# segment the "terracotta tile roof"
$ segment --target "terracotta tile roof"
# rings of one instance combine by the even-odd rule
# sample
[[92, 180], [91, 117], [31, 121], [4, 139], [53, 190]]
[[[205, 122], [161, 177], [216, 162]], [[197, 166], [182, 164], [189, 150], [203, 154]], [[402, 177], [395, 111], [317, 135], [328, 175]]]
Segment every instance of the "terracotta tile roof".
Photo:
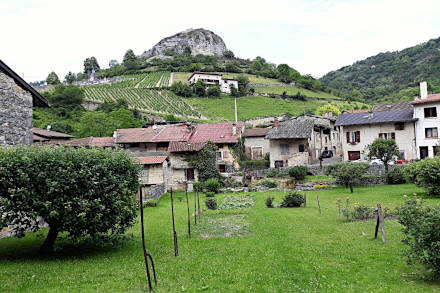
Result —
[[244, 132], [243, 136], [246, 137], [262, 137], [266, 136], [266, 135], [270, 129], [271, 128], [255, 128], [251, 129], [246, 129]]
[[233, 123], [208, 124], [199, 124], [196, 128], [194, 134], [190, 137], [189, 142], [193, 143], [194, 142], [206, 142], [210, 140], [216, 143], [236, 143], [239, 137], [240, 137], [241, 131], [244, 125], [244, 122], [236, 122], [236, 133], [237, 134], [233, 135]]
[[162, 128], [161, 126], [157, 126], [157, 128], [153, 130], [153, 127], [143, 128], [139, 128], [117, 129], [116, 131], [116, 143], [132, 143], [151, 142], [154, 136], [158, 134]]
[[64, 145], [74, 146], [83, 147], [112, 147], [116, 146], [113, 137], [88, 137], [84, 138], [72, 140], [71, 140], [61, 143]]
[[428, 96], [427, 98], [423, 99], [417, 99], [411, 102], [411, 104], [419, 104], [435, 102], [440, 102], [440, 93], [436, 94], [433, 94]]
[[73, 138], [74, 136], [54, 131], [51, 131], [39, 128], [34, 127], [32, 130], [34, 134], [35, 134], [41, 137], [50, 138]]
[[180, 125], [176, 125], [164, 127], [158, 134], [153, 137], [151, 141], [154, 142], [161, 142], [182, 141], [188, 141], [188, 140], [191, 135], [192, 131], [189, 127], [188, 125], [184, 124]]
[[169, 152], [194, 152], [199, 151], [205, 146], [206, 142], [199, 142], [195, 143], [183, 142], [171, 141], [173, 142], [170, 142], [168, 149]]
[[132, 159], [144, 165], [153, 164], [159, 164], [164, 162], [167, 158], [167, 156], [153, 156], [149, 157], [136, 157]]

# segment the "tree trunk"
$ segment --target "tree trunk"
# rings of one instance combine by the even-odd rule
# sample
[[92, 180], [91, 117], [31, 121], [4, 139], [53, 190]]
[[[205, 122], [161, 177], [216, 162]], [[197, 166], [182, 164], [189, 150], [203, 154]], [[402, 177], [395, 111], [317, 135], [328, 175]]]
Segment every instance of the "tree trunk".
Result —
[[353, 185], [351, 182], [349, 185], [350, 191], [350, 193], [353, 193]]
[[44, 242], [40, 248], [39, 252], [43, 254], [50, 253], [53, 251], [53, 246], [57, 237], [58, 233], [59, 233], [58, 229], [54, 227], [50, 227], [48, 234]]
[[388, 163], [384, 163], [385, 173], [387, 174], [388, 173], [388, 169], [389, 169]]

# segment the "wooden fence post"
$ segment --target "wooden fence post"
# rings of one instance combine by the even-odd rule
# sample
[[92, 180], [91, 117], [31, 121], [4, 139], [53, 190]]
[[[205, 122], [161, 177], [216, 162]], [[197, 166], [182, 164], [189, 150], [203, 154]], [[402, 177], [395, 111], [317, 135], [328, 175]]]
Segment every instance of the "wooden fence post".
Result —
[[383, 244], [384, 243], [386, 242], [385, 235], [384, 220], [384, 216], [382, 212], [381, 204], [379, 202], [377, 205], [378, 210], [378, 214], [379, 224], [381, 231]]
[[194, 220], [196, 226], [197, 224], [197, 202], [196, 193], [194, 189], [193, 188], [194, 200]]
[[175, 227], [174, 212], [173, 195], [173, 190], [171, 187], [170, 194], [171, 200], [172, 218], [173, 235], [174, 243], [174, 253], [177, 258], [178, 255], [178, 240], [176, 231]]
[[197, 190], [197, 194], [198, 208], [198, 216], [200, 217], [201, 214], [200, 203], [199, 190]]
[[305, 192], [304, 194], [304, 207], [308, 206], [307, 205], [307, 197]]
[[319, 196], [317, 196], [317, 201], [319, 212], [320, 215], [321, 213], [321, 208], [320, 203]]
[[186, 188], [185, 192], [187, 205], [187, 216], [188, 220], [187, 218], [188, 224], [188, 235], [190, 238], [191, 234], [191, 221], [190, 216], [191, 218], [190, 212], [190, 208], [189, 204], [187, 182], [186, 184]]

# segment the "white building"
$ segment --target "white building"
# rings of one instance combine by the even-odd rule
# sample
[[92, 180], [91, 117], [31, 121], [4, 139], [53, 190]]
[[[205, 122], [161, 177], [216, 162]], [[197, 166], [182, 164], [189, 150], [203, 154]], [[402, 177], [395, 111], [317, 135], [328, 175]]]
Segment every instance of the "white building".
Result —
[[440, 107], [440, 94], [436, 94], [428, 95], [426, 82], [421, 82], [420, 87], [421, 93], [420, 98], [416, 98], [412, 103], [414, 110], [414, 118], [418, 119], [415, 124], [416, 147], [418, 159], [423, 159], [427, 157], [431, 158], [437, 155], [439, 149], [440, 151], [438, 136], [438, 129], [440, 126], [440, 119], [439, 115]]
[[226, 78], [222, 78], [222, 74], [218, 73], [206, 72], [194, 72], [188, 79], [189, 85], [193, 85], [199, 80], [203, 81], [203, 82], [209, 86], [210, 85], [217, 85], [221, 88], [220, 89], [221, 92], [230, 94], [231, 92], [231, 86], [234, 86], [237, 90], [238, 88], [238, 81], [236, 80]]

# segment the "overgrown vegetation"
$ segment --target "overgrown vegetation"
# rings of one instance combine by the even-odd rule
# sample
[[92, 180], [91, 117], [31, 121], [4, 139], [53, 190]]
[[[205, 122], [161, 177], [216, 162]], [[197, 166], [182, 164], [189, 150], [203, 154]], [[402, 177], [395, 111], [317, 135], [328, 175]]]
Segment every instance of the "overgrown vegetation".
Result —
[[406, 177], [410, 182], [414, 183], [418, 186], [423, 187], [427, 193], [433, 196], [440, 196], [440, 157], [438, 156], [432, 158], [427, 158], [423, 160], [418, 162], [412, 163], [405, 167], [403, 171]]
[[[204, 147], [195, 155], [187, 155], [186, 160], [192, 168], [198, 169], [199, 173], [199, 181], [205, 182], [210, 179], [215, 179], [220, 180], [221, 176], [217, 166], [217, 162], [216, 160], [218, 147], [212, 141], [208, 141]], [[204, 187], [206, 188], [206, 184]]]
[[369, 167], [368, 163], [360, 163], [344, 162], [339, 163], [331, 164], [331, 167], [327, 167], [327, 171], [329, 175], [331, 175], [336, 178], [338, 182], [345, 185], [345, 186], [350, 188], [350, 192], [353, 193], [353, 187], [361, 181], [363, 175], [367, 172]]
[[295, 166], [291, 168], [290, 168], [288, 172], [289, 176], [294, 179], [298, 181], [304, 180], [306, 176], [308, 171], [307, 167], [303, 166]]
[[285, 195], [280, 205], [280, 207], [285, 208], [295, 207], [299, 207], [305, 203], [305, 200], [304, 195], [303, 195], [296, 191], [291, 191]]

